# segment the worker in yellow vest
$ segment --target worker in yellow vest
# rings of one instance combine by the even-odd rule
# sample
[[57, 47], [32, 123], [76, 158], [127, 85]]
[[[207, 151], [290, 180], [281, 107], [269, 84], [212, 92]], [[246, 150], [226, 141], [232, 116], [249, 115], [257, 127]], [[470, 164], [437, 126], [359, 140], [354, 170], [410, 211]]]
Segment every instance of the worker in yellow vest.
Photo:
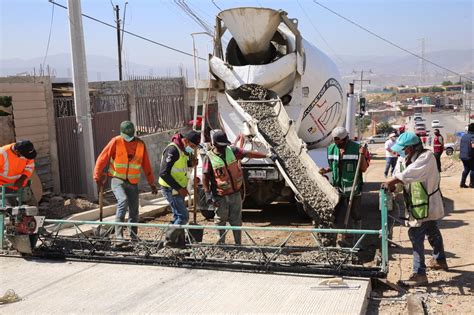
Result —
[[197, 161], [191, 157], [195, 148], [199, 145], [201, 136], [198, 132], [191, 130], [183, 134], [178, 133], [173, 136], [170, 142], [163, 152], [159, 176], [159, 183], [161, 187], [161, 191], [163, 195], [169, 203], [173, 214], [173, 224], [184, 225], [188, 223], [189, 217], [189, 213], [185, 203], [185, 197], [190, 194], [187, 189], [188, 181], [187, 172], [187, 168], [192, 166], [192, 160]]
[[[107, 175], [103, 173], [108, 164], [108, 176], [111, 177], [111, 188], [117, 200], [116, 222], [124, 222], [128, 205], [129, 212], [129, 223], [138, 223], [139, 197], [138, 185], [140, 178], [142, 168], [144, 172], [153, 194], [157, 194], [157, 189], [152, 168], [144, 142], [135, 136], [135, 127], [131, 121], [123, 121], [120, 125], [120, 135], [113, 138], [103, 150], [97, 159], [94, 171], [94, 179], [99, 187], [103, 187], [107, 179]], [[123, 240], [123, 227], [116, 227], [115, 230], [117, 240]], [[131, 227], [130, 232], [132, 240], [137, 239], [137, 227]]]

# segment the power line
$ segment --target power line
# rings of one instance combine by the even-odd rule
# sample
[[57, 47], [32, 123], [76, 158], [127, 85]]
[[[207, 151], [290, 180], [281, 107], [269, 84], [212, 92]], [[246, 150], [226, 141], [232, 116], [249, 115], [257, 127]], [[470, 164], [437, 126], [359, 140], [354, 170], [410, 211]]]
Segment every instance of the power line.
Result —
[[211, 0], [211, 1], [216, 8], [220, 11], [222, 11], [222, 10], [215, 2], [215, 0]]
[[410, 51], [379, 35], [373, 32], [359, 24], [347, 18], [335, 11], [327, 7], [315, 0], [313, 0], [314, 3], [320, 6], [330, 12], [363, 30], [385, 42], [403, 51], [435, 66], [449, 72], [466, 79], [470, 81], [474, 80], [473, 78], [467, 77], [447, 68], [436, 63], [417, 54]]
[[[122, 30], [122, 32], [135, 37], [149, 42], [168, 49], [188, 56], [193, 57], [193, 55], [192, 54], [181, 50], [162, 43], [158, 42], [137, 34], [133, 33], [129, 31]], [[82, 13], [82, 17], [83, 16], [94, 21], [112, 28], [117, 30], [116, 26], [110, 24], [88, 15]], [[51, 3], [62, 8], [67, 9], [67, 7], [58, 3], [54, 2], [53, 0], [49, 0]], [[197, 57], [201, 60], [207, 61], [208, 60], [201, 57]]]
[[54, 5], [52, 5], [52, 11], [51, 15], [50, 28], [48, 38], [47, 45], [44, 58], [42, 63], [42, 67], [44, 67], [48, 54], [50, 45], [50, 41], [52, 33], [52, 29], [54, 17]]
[[333, 53], [340, 62], [347, 66], [347, 63], [343, 61], [340, 57], [329, 44], [326, 40], [322, 34], [314, 24], [312, 20], [302, 6], [299, 0], [297, 0], [297, 2], [302, 11], [307, 18], [314, 29], [316, 31], [327, 46]]

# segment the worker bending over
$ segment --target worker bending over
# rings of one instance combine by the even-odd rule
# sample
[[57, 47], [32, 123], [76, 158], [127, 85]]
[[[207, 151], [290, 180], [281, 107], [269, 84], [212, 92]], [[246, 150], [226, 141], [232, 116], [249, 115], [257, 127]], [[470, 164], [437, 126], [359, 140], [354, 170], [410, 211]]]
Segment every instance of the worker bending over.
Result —
[[[7, 185], [6, 192], [8, 193], [12, 193], [16, 191], [20, 188], [26, 186], [35, 169], [34, 160], [37, 154], [33, 144], [28, 140], [24, 140], [0, 147], [0, 186]], [[7, 205], [14, 205], [16, 202], [15, 198], [6, 198]]]
[[[102, 151], [97, 159], [93, 175], [99, 189], [104, 186], [107, 179], [107, 174], [102, 173], [108, 164], [108, 176], [111, 177], [111, 188], [117, 200], [116, 222], [124, 222], [128, 206], [129, 214], [128, 223], [138, 223], [139, 211], [139, 194], [138, 185], [140, 178], [142, 168], [144, 172], [153, 194], [157, 194], [157, 190], [154, 177], [145, 143], [135, 136], [135, 127], [131, 121], [123, 121], [120, 125], [120, 135], [113, 138]], [[115, 229], [116, 239], [120, 241], [123, 240], [123, 227], [118, 225]], [[130, 231], [131, 239], [136, 241], [137, 237], [137, 227], [131, 227]]]
[[[226, 135], [222, 130], [216, 130], [211, 136], [212, 149], [208, 151], [203, 161], [203, 189], [206, 195], [206, 199], [209, 204], [213, 204], [216, 209], [214, 220], [215, 224], [219, 226], [225, 226], [228, 221], [231, 226], [242, 226], [242, 200], [240, 191], [244, 180], [242, 170], [239, 161], [245, 157], [250, 158], [263, 158], [267, 157], [275, 161], [277, 157], [271, 152], [267, 154], [254, 151], [245, 151], [239, 148], [228, 146], [231, 144]], [[233, 230], [234, 239], [236, 244], [241, 244], [241, 230]], [[225, 230], [219, 230], [220, 238], [219, 243], [225, 243]]]
[[444, 249], [443, 239], [436, 222], [444, 216], [444, 209], [442, 197], [439, 187], [440, 183], [440, 173], [438, 172], [436, 158], [430, 150], [424, 149], [423, 145], [418, 136], [412, 132], [404, 132], [397, 140], [392, 150], [400, 154], [394, 174], [394, 178], [384, 183], [391, 192], [395, 191], [397, 183], [403, 185], [403, 191], [408, 218], [407, 217], [409, 227], [408, 233], [413, 249], [413, 274], [406, 280], [399, 281], [402, 286], [415, 286], [427, 284], [426, 268], [424, 256], [425, 235], [433, 249], [433, 257], [428, 266], [429, 268], [448, 270]]

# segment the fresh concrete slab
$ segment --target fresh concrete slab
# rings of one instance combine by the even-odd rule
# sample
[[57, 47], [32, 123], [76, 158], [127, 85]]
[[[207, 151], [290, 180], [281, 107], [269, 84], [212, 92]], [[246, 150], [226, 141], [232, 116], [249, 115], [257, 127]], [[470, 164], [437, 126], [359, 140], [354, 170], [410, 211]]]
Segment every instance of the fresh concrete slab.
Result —
[[359, 289], [314, 289], [328, 277], [301, 275], [287, 275], [233, 272], [150, 266], [76, 262], [59, 262], [43, 260], [29, 261], [23, 259], [0, 257], [0, 295], [12, 288], [22, 299], [18, 302], [0, 306], [0, 314], [68, 314], [72, 313], [95, 314], [150, 313], [217, 313], [328, 314], [365, 314], [367, 297], [370, 290], [370, 279], [354, 279], [346, 280], [350, 286], [361, 285]]

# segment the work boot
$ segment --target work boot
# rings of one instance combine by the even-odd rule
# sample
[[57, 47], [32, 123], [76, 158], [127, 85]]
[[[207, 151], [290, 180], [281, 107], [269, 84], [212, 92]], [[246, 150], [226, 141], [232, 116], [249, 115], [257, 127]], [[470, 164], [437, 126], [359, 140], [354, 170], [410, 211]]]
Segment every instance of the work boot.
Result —
[[406, 280], [400, 280], [399, 279], [398, 284], [405, 287], [411, 287], [427, 285], [428, 283], [428, 279], [426, 275], [427, 274], [420, 274], [414, 273]]
[[465, 184], [461, 183], [460, 186], [460, 188], [467, 188], [470, 187]]
[[441, 270], [448, 271], [449, 269], [446, 259], [442, 259], [436, 260], [438, 259], [431, 258], [427, 265], [427, 268], [433, 270]]
[[352, 241], [349, 240], [347, 234], [338, 234], [337, 237], [337, 243], [338, 247], [352, 247]]

